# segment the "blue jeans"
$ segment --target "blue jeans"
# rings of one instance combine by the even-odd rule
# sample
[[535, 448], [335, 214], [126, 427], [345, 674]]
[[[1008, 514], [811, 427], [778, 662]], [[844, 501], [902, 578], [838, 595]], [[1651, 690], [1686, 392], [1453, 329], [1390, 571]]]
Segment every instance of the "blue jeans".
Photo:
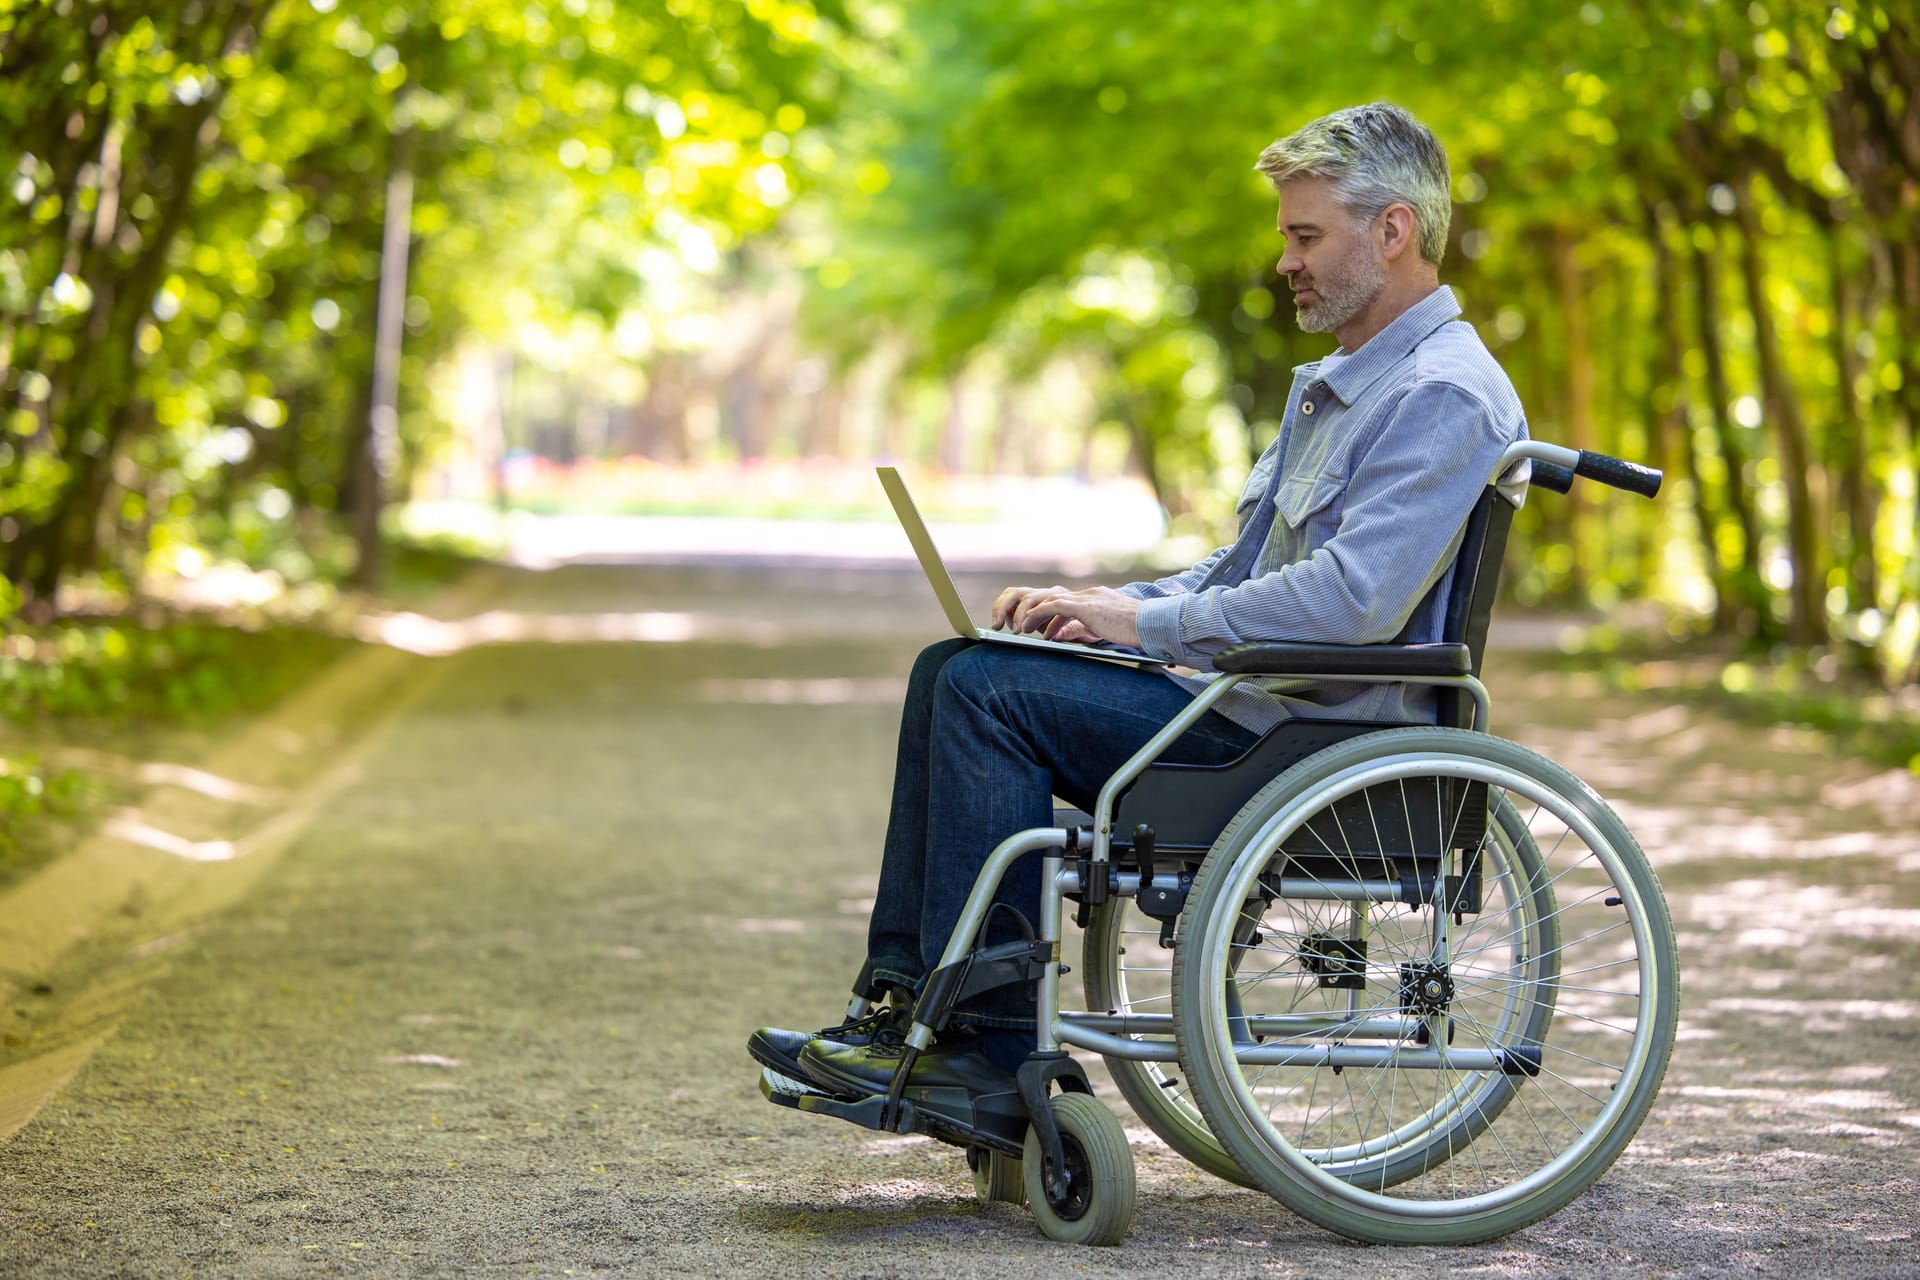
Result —
[[[902, 716], [890, 819], [869, 935], [869, 956], [875, 979], [917, 989], [938, 963], [983, 863], [1001, 839], [1023, 829], [1053, 825], [1053, 795], [1089, 811], [1100, 787], [1117, 768], [1191, 701], [1191, 695], [1156, 671], [955, 638], [924, 649], [912, 671]], [[1258, 735], [1211, 711], [1160, 758], [1170, 762], [1214, 764], [1232, 760], [1258, 740]], [[1031, 1029], [1034, 1024], [1032, 987], [1015, 986], [972, 996], [954, 1020], [984, 1027]], [[1009, 870], [996, 897], [1038, 921], [1041, 853], [1025, 855]]]

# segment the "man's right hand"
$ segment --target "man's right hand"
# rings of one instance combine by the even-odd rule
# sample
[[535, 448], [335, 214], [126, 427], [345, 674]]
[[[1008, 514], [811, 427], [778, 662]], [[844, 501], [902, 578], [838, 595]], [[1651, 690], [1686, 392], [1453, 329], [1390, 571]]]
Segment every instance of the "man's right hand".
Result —
[[[1031, 607], [1052, 598], [1077, 594], [1062, 586], [1056, 585], [1047, 587], [1009, 587], [1002, 592], [993, 605], [990, 623], [993, 629], [1019, 631], [1029, 629], [1021, 626], [1021, 620]], [[1102, 636], [1075, 618], [1056, 618], [1042, 631], [1046, 639], [1070, 643], [1098, 644], [1102, 642]]]
[[1008, 587], [1000, 593], [992, 607], [990, 627], [997, 630], [1008, 629], [1020, 606], [1030, 598], [1065, 591], [1064, 587], [1056, 586], [1050, 587], [1032, 587], [1018, 586]]

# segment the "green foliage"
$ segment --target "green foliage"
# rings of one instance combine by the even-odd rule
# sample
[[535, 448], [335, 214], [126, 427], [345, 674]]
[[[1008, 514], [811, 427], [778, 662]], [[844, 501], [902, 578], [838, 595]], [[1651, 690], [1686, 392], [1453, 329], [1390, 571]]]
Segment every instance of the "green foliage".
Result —
[[78, 770], [46, 768], [37, 756], [30, 754], [0, 761], [0, 815], [74, 817], [85, 810], [89, 785]]
[[250, 630], [182, 617], [150, 627], [126, 620], [95, 622], [70, 620], [45, 628], [10, 627], [0, 639], [0, 716], [22, 724], [43, 724], [47, 720], [194, 720], [268, 705], [306, 677], [344, 652], [353, 643], [315, 630], [281, 627]]
[[35, 753], [0, 757], [0, 888], [47, 859], [54, 851], [61, 834], [90, 814], [99, 799], [100, 785], [78, 770], [47, 767]]
[[[1847, 643], [1901, 680], [1920, 662], [1920, 150], [1920, 32], [1908, 10], [1875, 0], [1700, 4], [1261, 0], [1227, 6], [1104, 0], [239, 0], [155, 6], [123, 0], [0, 0], [0, 617], [46, 614], [75, 574], [126, 585], [218, 555], [296, 580], [344, 574], [357, 554], [340, 518], [398, 490], [437, 441], [428, 383], [467, 340], [520, 351], [523, 396], [556, 421], [581, 407], [574, 386], [610, 377], [557, 354], [592, 349], [672, 384], [727, 321], [716, 300], [792, 263], [807, 273], [809, 333], [853, 364], [880, 348], [904, 352], [905, 405], [982, 367], [1016, 387], [1065, 362], [1091, 396], [1089, 447], [1122, 439], [1184, 535], [1219, 536], [1236, 476], [1273, 433], [1292, 369], [1332, 344], [1297, 330], [1274, 267], [1273, 197], [1251, 162], [1270, 139], [1329, 109], [1383, 97], [1431, 124], [1453, 158], [1456, 203], [1445, 274], [1518, 384], [1537, 435], [1664, 465], [1671, 498], [1651, 507], [1601, 493], [1535, 501], [1516, 523], [1513, 590], [1524, 601], [1600, 604], [1650, 592], [1753, 645]], [[370, 424], [388, 193], [412, 188], [395, 458], [376, 457]], [[704, 340], [672, 322], [705, 311]]]
[[[606, 322], [649, 299], [640, 245], [718, 258], [769, 223], [799, 187], [835, 93], [836, 7], [828, 0], [621, 0], [214, 0], [159, 7], [116, 0], [0, 0], [0, 445], [0, 569], [26, 596], [48, 602], [70, 574], [100, 570], [131, 580], [236, 536], [245, 555], [247, 510], [290, 527], [307, 569], [326, 572], [328, 518], [361, 500], [389, 179], [412, 177], [414, 260], [405, 302], [404, 384], [413, 387], [459, 335], [586, 313]], [[434, 431], [416, 395], [400, 421], [403, 469]]]
[[152, 622], [67, 620], [45, 627], [26, 627], [16, 620], [0, 628], [0, 888], [56, 855], [125, 784], [93, 769], [55, 765], [62, 747], [143, 740], [157, 730], [211, 727], [228, 716], [267, 707], [349, 649], [353, 642], [315, 630], [281, 626], [252, 630], [190, 615]]
[[1708, 708], [1736, 722], [1759, 727], [1790, 726], [1820, 733], [1839, 751], [1920, 774], [1920, 701], [1913, 686], [1889, 692], [1834, 652], [1812, 657], [1783, 648], [1765, 657], [1744, 658], [1729, 652], [1724, 640], [1704, 636], [1662, 643], [1602, 626], [1589, 629], [1568, 653], [1536, 660], [1562, 671], [1595, 674], [1611, 688], [1660, 701]]
[[[841, 235], [813, 255], [818, 333], [857, 354], [881, 331], [907, 334], [924, 366], [943, 369], [989, 351], [1030, 366], [1077, 349], [1104, 365], [1109, 409], [1136, 434], [1136, 454], [1172, 512], [1188, 510], [1233, 460], [1205, 424], [1209, 409], [1242, 419], [1252, 448], [1267, 440], [1292, 367], [1331, 345], [1296, 331], [1273, 276], [1272, 194], [1251, 167], [1265, 143], [1331, 108], [1383, 98], [1408, 106], [1435, 130], [1453, 160], [1455, 212], [1444, 274], [1517, 382], [1537, 436], [1648, 460], [1670, 471], [1669, 500], [1650, 508], [1605, 493], [1536, 501], [1516, 525], [1515, 587], [1525, 600], [1600, 603], [1652, 592], [1756, 643], [1854, 641], [1902, 678], [1920, 653], [1920, 451], [1920, 207], [1913, 198], [1920, 166], [1920, 28], [1907, 10], [1877, 2], [1651, 5], [1625, 0], [1566, 5], [1398, 0], [1367, 6], [1307, 0], [1217, 6], [914, 0], [899, 6], [898, 69], [853, 93], [847, 127], [874, 157], [835, 176]], [[1074, 324], [1067, 304], [1109, 275], [1112, 261], [1137, 260], [1159, 284], [1123, 323]], [[1185, 350], [1197, 378], [1166, 367], [1165, 354]]]

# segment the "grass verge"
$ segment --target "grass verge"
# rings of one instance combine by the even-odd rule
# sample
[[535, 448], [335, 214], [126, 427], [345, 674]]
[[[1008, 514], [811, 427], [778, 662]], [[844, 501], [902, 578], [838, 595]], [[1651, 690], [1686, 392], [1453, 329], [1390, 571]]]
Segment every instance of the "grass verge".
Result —
[[1760, 658], [1709, 638], [1666, 643], [1638, 635], [1621, 635], [1603, 627], [1585, 632], [1564, 652], [1542, 658], [1553, 669], [1596, 673], [1614, 689], [1713, 710], [1739, 723], [1765, 727], [1794, 725], [1826, 734], [1836, 750], [1920, 775], [1920, 687], [1889, 689], [1867, 675], [1848, 668], [1833, 652], [1798, 653], [1786, 649]]
[[[0, 891], [19, 881], [69, 847], [104, 811], [132, 799], [140, 785], [111, 763], [189, 757], [236, 718], [264, 711], [361, 644], [344, 633], [340, 607], [329, 595], [325, 608], [304, 616], [296, 605], [246, 610], [166, 607], [150, 601], [66, 617], [38, 627], [12, 619], [0, 624]], [[467, 573], [477, 562], [457, 548], [399, 543], [388, 548], [382, 606], [417, 604]]]

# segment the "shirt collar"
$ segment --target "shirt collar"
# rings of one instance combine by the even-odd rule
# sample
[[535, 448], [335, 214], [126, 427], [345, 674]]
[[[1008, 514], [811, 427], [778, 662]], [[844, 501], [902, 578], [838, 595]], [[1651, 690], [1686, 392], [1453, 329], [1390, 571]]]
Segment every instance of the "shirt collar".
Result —
[[1450, 286], [1441, 285], [1407, 309], [1354, 352], [1337, 351], [1319, 363], [1320, 378], [1343, 406], [1351, 406], [1355, 398], [1441, 326], [1461, 316], [1461, 309]]

